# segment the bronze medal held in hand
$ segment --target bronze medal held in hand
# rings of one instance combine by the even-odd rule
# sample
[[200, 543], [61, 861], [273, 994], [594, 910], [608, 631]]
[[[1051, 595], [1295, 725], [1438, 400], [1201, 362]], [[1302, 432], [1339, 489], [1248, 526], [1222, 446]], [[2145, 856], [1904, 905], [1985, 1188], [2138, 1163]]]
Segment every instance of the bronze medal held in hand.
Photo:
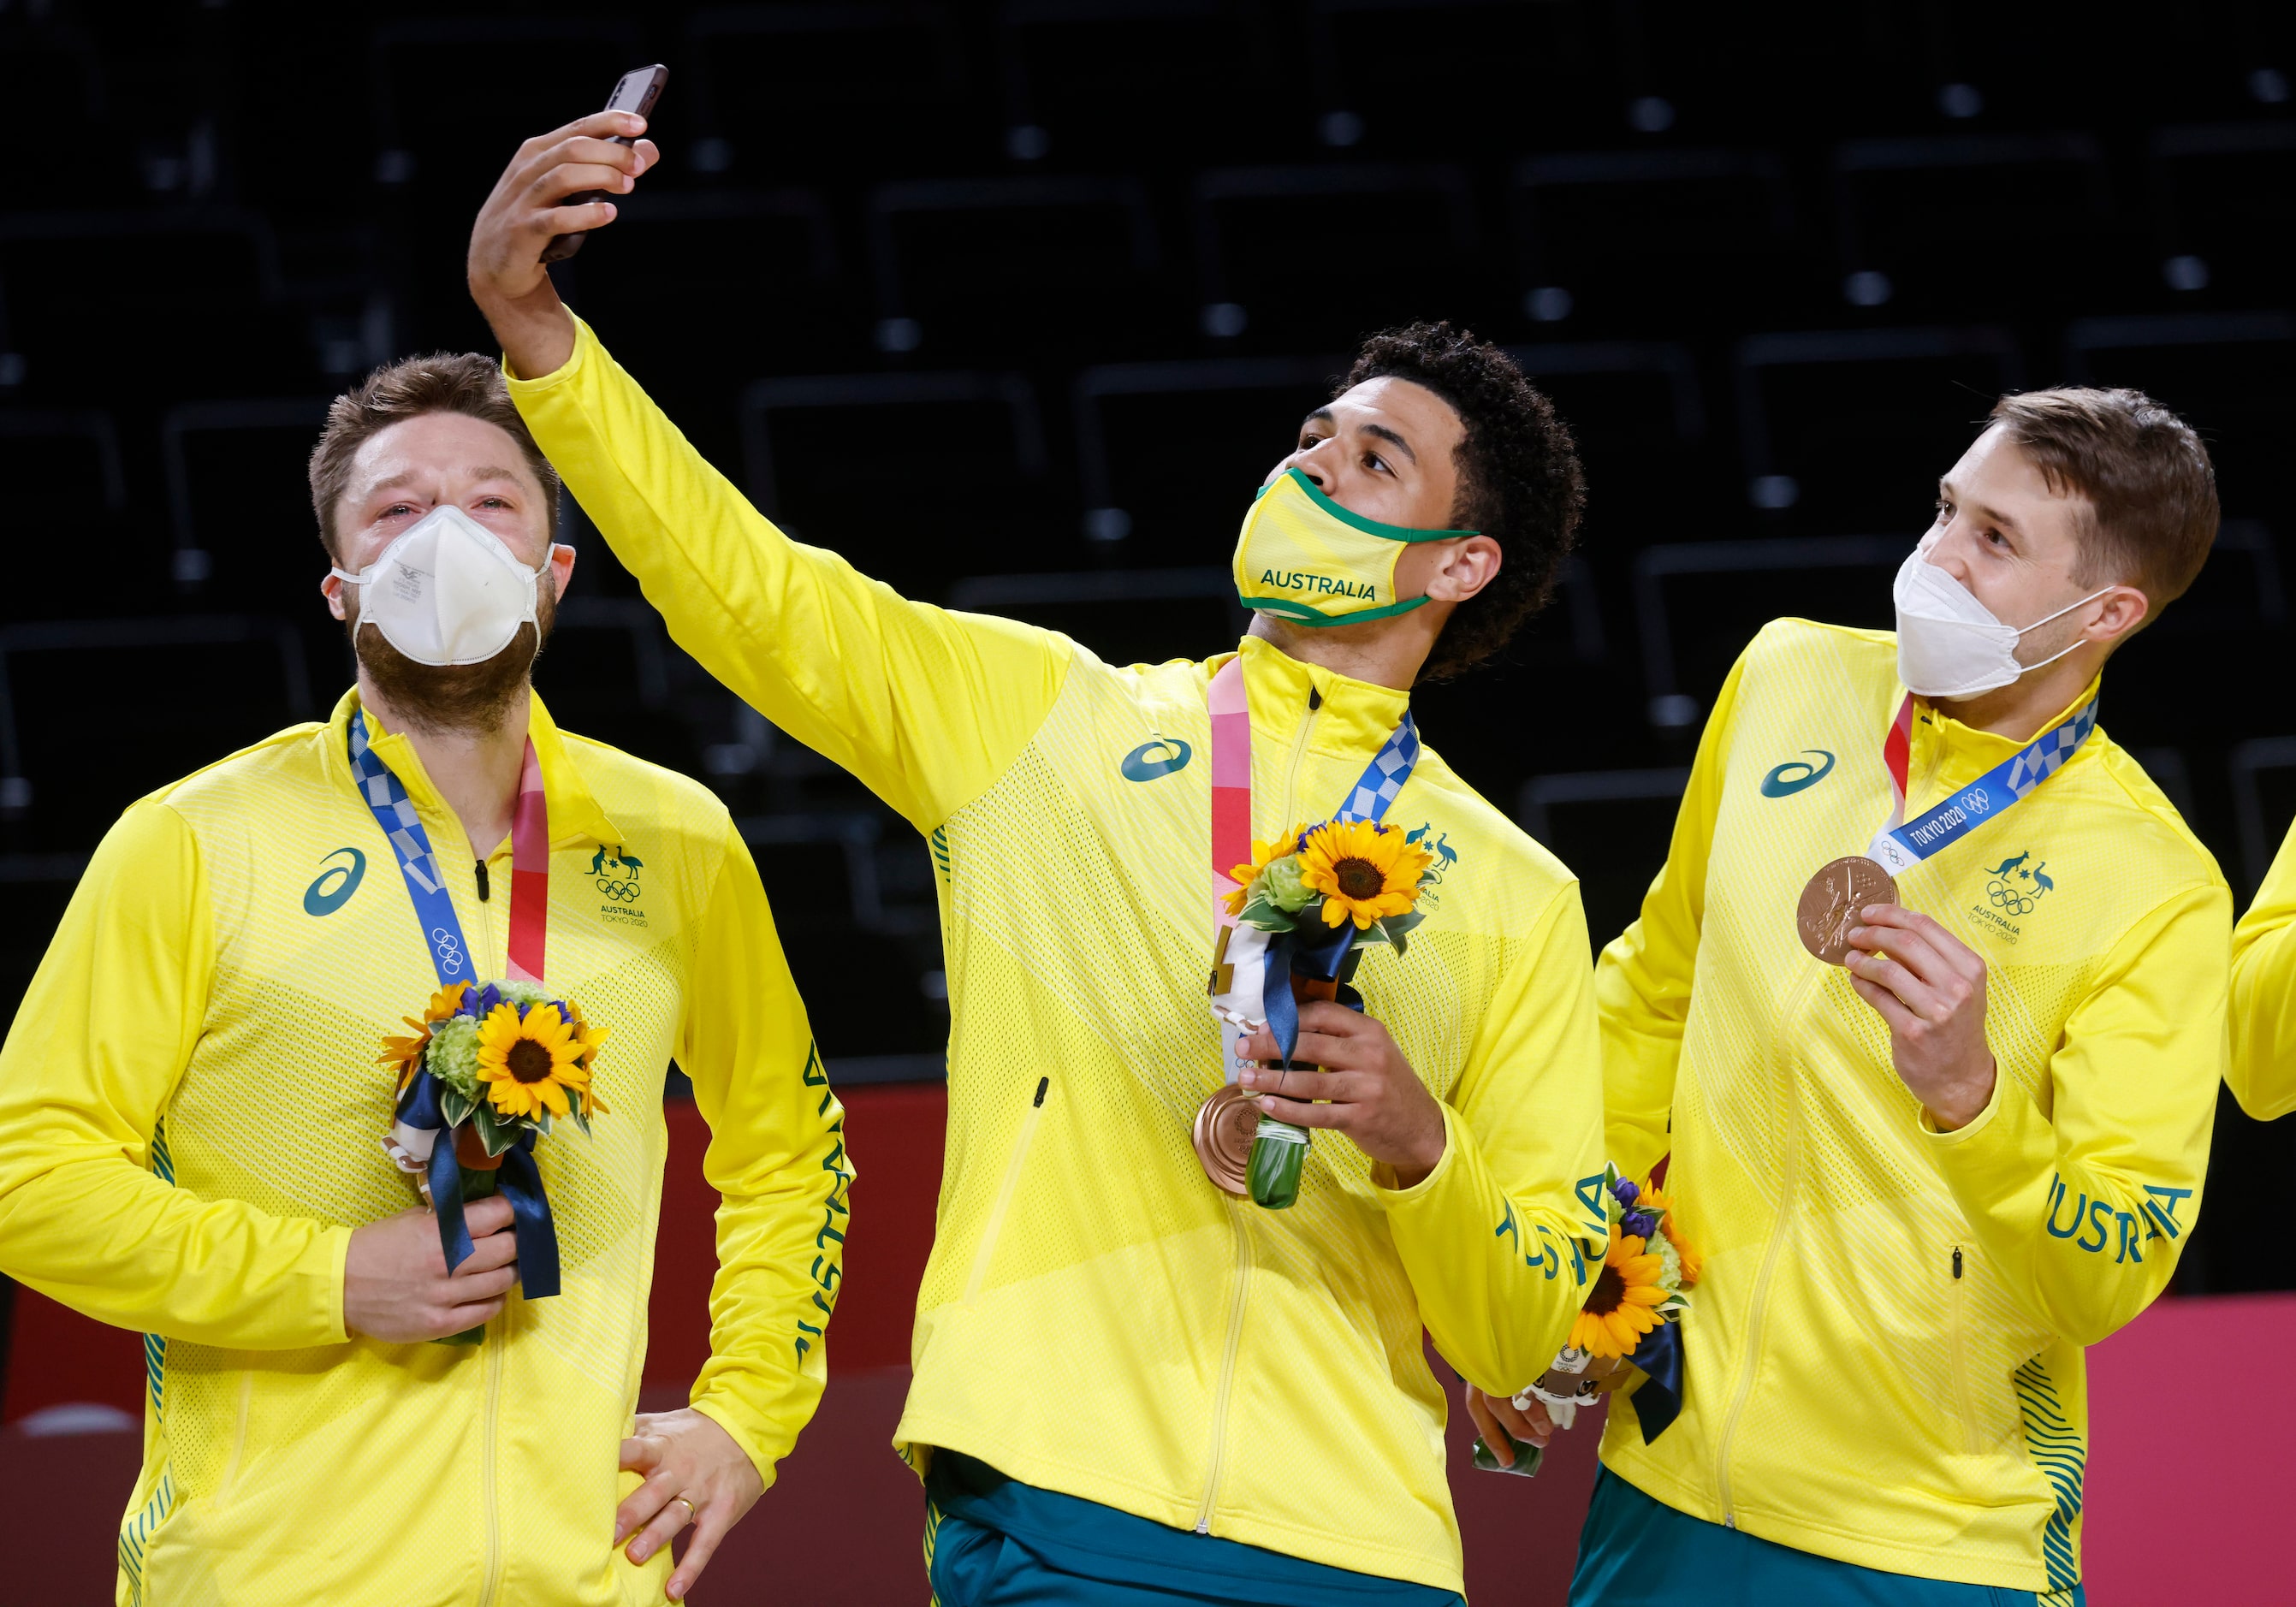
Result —
[[1895, 882], [1884, 867], [1864, 855], [1839, 858], [1820, 868], [1810, 879], [1800, 897], [1797, 914], [1798, 931], [1803, 945], [1813, 955], [1827, 964], [1841, 965], [1849, 953], [1849, 932], [1862, 924], [1861, 910], [1871, 906], [1898, 903]]
[[1253, 1096], [1238, 1084], [1231, 1083], [1221, 1086], [1204, 1101], [1194, 1119], [1192, 1136], [1194, 1146], [1209, 1179], [1225, 1193], [1240, 1198], [1247, 1194], [1249, 1161], [1261, 1112]]

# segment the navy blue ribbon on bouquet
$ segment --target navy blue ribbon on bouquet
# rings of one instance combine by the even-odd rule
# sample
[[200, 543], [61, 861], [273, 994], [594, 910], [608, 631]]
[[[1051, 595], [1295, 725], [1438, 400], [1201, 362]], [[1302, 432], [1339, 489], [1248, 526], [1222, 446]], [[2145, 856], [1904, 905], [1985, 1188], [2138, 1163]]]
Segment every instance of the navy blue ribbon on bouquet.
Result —
[[1629, 1394], [1645, 1445], [1654, 1441], [1677, 1418], [1682, 1406], [1683, 1359], [1678, 1321], [1672, 1321], [1642, 1336], [1630, 1360], [1646, 1376]]
[[[457, 914], [423, 827], [402, 783], [372, 749], [363, 711], [354, 711], [349, 726], [348, 758], [363, 798], [394, 849], [441, 988], [472, 981], [472, 961]], [[512, 1206], [521, 1289], [529, 1300], [559, 1293], [560, 1250], [542, 1179], [530, 1152], [535, 1134], [522, 1130], [513, 1146], [502, 1154], [498, 1190]], [[417, 1074], [398, 1103], [397, 1118], [410, 1127], [436, 1134], [426, 1171], [445, 1259], [450, 1272], [471, 1256], [475, 1249], [463, 1218], [461, 1171], [454, 1136], [439, 1104], [439, 1084], [427, 1070]]]
[[[1313, 903], [1300, 913], [1300, 925], [1289, 932], [1272, 933], [1267, 945], [1262, 1005], [1267, 1023], [1288, 1066], [1298, 1039], [1299, 1027], [1297, 1006], [1287, 982], [1295, 972], [1329, 980], [1339, 979], [1357, 933], [1351, 920], [1319, 931], [1320, 907]], [[1337, 823], [1381, 822], [1414, 768], [1423, 749], [1413, 716], [1407, 709], [1332, 818]]]

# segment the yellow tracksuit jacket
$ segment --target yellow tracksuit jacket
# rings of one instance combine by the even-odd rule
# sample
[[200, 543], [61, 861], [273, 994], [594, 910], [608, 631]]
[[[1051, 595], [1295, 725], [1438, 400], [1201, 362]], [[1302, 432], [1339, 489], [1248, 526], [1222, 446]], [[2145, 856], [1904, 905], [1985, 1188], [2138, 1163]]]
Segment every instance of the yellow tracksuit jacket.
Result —
[[[849, 1182], [840, 1125], [753, 865], [719, 802], [696, 783], [556, 728], [537, 697], [529, 726], [545, 784], [552, 847], [546, 977], [611, 1034], [595, 1070], [605, 1104], [589, 1139], [565, 1124], [535, 1150], [560, 1235], [562, 1292], [509, 1305], [477, 1347], [381, 1343], [346, 1332], [341, 1287], [350, 1230], [420, 1202], [382, 1152], [395, 1088], [379, 1045], [438, 986], [394, 853], [356, 788], [345, 749], [354, 693], [327, 722], [288, 730], [132, 806], [98, 849], [0, 1051], [0, 1271], [100, 1321], [145, 1331], [149, 1370], [144, 1462], [119, 1537], [121, 1603], [397, 1607], [660, 1603], [668, 1552], [637, 1569], [609, 1549], [614, 1505], [637, 1481], [617, 1468], [639, 1388], [665, 1144], [660, 1097], [674, 1056], [713, 1130], [704, 1170], [722, 1193], [710, 1357], [692, 1398], [752, 1456], [767, 1480], [818, 1401]], [[482, 977], [505, 974], [512, 849], [490, 853], [485, 899], [462, 831], [401, 734], [374, 740], [422, 818]]]
[[2269, 1120], [2296, 1110], [2296, 830], [2291, 830], [2250, 908], [2234, 930], [2231, 1002], [2231, 1056], [2227, 1081], [2242, 1106], [2254, 1119]]
[[[952, 1005], [947, 1166], [913, 1342], [914, 1380], [897, 1439], [917, 1466], [930, 1447], [961, 1450], [1030, 1484], [1340, 1568], [1461, 1589], [1460, 1550], [1443, 1459], [1444, 1394], [1422, 1358], [1422, 1324], [1464, 1375], [1488, 1389], [1520, 1389], [1551, 1360], [1584, 1296], [1572, 1235], [1602, 1232], [1588, 1210], [1600, 1169], [1600, 1060], [1583, 914], [1569, 873], [1427, 751], [1386, 818], [1431, 840], [1446, 870], [1405, 957], [1372, 952], [1357, 985], [1444, 1108], [1449, 1140], [1438, 1169], [1411, 1190], [1386, 1188], [1364, 1153], [1334, 1134], [1316, 1138], [1298, 1205], [1276, 1213], [1228, 1199], [1206, 1179], [1189, 1140], [1192, 1115], [1222, 1078], [1210, 1011], [1210, 677], [1226, 659], [1116, 668], [1056, 634], [912, 603], [773, 528], [692, 448], [585, 328], [565, 368], [511, 388], [535, 435], [687, 652], [779, 726], [853, 772], [930, 840]], [[1254, 833], [1333, 811], [1405, 711], [1406, 693], [1337, 676], [1249, 638], [1242, 645], [1253, 735]]]
[[[1612, 1157], [1636, 1171], [1672, 1149], [1669, 1190], [1706, 1264], [1687, 1324], [1684, 1413], [1652, 1445], [1615, 1405], [1602, 1452], [1612, 1471], [1671, 1507], [1803, 1550], [1878, 1570], [2040, 1593], [2077, 1583], [2087, 1423], [2083, 1350], [2134, 1317], [2163, 1289], [2198, 1210], [2224, 1047], [2230, 897], [2212, 861], [2157, 788], [2101, 728], [2036, 792], [1898, 879], [1901, 901], [1932, 916], [1988, 962], [1987, 1035], [2000, 1072], [1988, 1109], [1958, 1132], [1938, 1134], [1895, 1073], [1887, 1024], [1798, 941], [1795, 911], [1805, 881], [1824, 862], [1863, 851], [1891, 805], [1881, 742], [1900, 700], [1893, 635], [1781, 619], [1762, 630], [1731, 674], [1707, 724], [1664, 866], [1633, 924], [1598, 963]], [[1967, 727], [1917, 702], [1909, 767], [1909, 816], [1994, 768], [2023, 745]]]

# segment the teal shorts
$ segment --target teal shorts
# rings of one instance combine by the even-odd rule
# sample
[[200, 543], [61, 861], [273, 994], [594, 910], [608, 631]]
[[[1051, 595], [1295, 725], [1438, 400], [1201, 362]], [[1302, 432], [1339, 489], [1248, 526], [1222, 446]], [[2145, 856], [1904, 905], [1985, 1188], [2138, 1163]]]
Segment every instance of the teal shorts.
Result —
[[942, 1448], [933, 1455], [927, 1486], [926, 1562], [937, 1607], [1464, 1607], [1458, 1595], [1417, 1584], [1353, 1572], [1271, 1551], [1165, 1526], [1115, 1509], [1011, 1480], [979, 1461]]
[[1604, 1467], [1599, 1471], [1592, 1503], [1582, 1530], [1569, 1607], [1773, 1607], [1781, 1603], [1827, 1607], [2087, 1607], [2082, 1587], [2047, 1595], [1881, 1571], [1818, 1556], [1685, 1514], [1646, 1495]]

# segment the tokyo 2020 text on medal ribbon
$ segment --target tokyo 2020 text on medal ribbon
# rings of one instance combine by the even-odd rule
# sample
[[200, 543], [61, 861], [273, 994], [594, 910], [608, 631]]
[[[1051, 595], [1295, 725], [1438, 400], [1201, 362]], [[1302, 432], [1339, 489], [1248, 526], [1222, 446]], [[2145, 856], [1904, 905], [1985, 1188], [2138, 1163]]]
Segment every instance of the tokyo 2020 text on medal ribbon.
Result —
[[[1210, 890], [1215, 940], [1210, 990], [1222, 1036], [1224, 1086], [1206, 1099], [1194, 1119], [1193, 1138], [1208, 1177], [1227, 1193], [1242, 1195], [1259, 1112], [1237, 1080], [1249, 1061], [1241, 1054], [1242, 1040], [1261, 1026], [1275, 1023], [1279, 1044], [1296, 1041], [1297, 1018], [1287, 974], [1268, 978], [1271, 932], [1239, 924], [1226, 902], [1237, 887], [1228, 872], [1251, 861], [1251, 732], [1242, 662], [1239, 653], [1213, 676], [1208, 693], [1211, 728]], [[1422, 749], [1414, 718], [1407, 709], [1332, 818], [1342, 822], [1381, 821], [1415, 767]]]
[[2023, 800], [2065, 763], [2095, 730], [2099, 701], [2094, 699], [2008, 759], [1909, 821], [1905, 819], [1914, 699], [1909, 693], [1901, 702], [1883, 742], [1883, 758], [1894, 790], [1891, 814], [1864, 854], [1833, 861], [1811, 876], [1796, 912], [1801, 940], [1814, 955], [1827, 963], [1842, 963], [1848, 952], [1847, 936], [1864, 906], [1898, 902], [1894, 876], [1929, 857]]
[[[349, 721], [348, 758], [363, 798], [393, 849], [441, 988], [477, 982], [475, 964], [428, 837], [403, 784], [373, 750], [363, 709]], [[550, 845], [546, 801], [537, 752], [530, 739], [525, 745], [512, 825], [512, 869], [506, 971], [513, 980], [540, 984], [545, 961]], [[501, 1155], [500, 1191], [512, 1207], [521, 1291], [529, 1300], [557, 1294], [559, 1250], [529, 1133]], [[463, 1217], [460, 1170], [454, 1142], [438, 1142], [430, 1149], [427, 1174], [447, 1264], [451, 1271], [474, 1250]], [[413, 1127], [443, 1127], [434, 1080], [427, 1073], [415, 1077], [400, 1101], [398, 1120]]]

